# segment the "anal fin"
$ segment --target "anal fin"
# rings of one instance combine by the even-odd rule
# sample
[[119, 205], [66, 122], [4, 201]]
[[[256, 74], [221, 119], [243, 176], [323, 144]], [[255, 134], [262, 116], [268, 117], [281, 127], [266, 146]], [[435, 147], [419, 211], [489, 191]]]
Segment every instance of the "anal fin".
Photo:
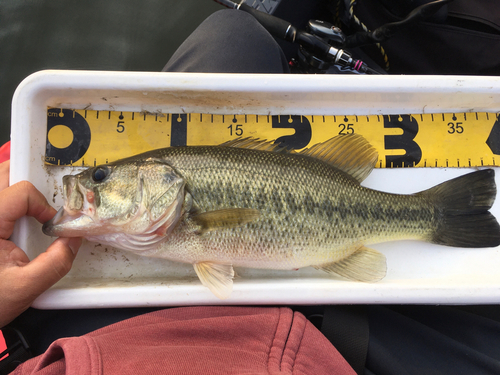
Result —
[[233, 286], [233, 279], [235, 274], [232, 265], [228, 264], [222, 264], [211, 262], [201, 262], [193, 264], [195, 271], [203, 285], [209, 288], [211, 292], [221, 299], [227, 299], [231, 294]]
[[326, 264], [313, 266], [314, 268], [322, 270], [328, 273], [334, 273], [354, 281], [369, 282], [374, 282], [379, 281], [386, 276], [387, 269], [385, 256], [381, 253], [375, 250], [362, 246], [350, 255], [342, 260]]

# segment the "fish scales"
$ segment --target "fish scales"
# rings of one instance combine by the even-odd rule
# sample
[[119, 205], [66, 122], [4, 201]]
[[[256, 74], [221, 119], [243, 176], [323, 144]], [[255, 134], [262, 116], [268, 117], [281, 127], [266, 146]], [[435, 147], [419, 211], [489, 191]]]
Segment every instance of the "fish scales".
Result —
[[[322, 161], [299, 155], [289, 155], [281, 153], [264, 153], [249, 149], [207, 147], [180, 147], [165, 149], [161, 156], [169, 165], [175, 165], [178, 172], [184, 178], [195, 201], [201, 211], [210, 211], [232, 207], [254, 208], [260, 211], [259, 219], [244, 226], [223, 231], [205, 234], [201, 240], [203, 244], [192, 247], [203, 252], [206, 258], [248, 267], [289, 269], [330, 262], [343, 257], [352, 250], [352, 242], [373, 243], [402, 238], [424, 239], [433, 228], [434, 208], [421, 197], [411, 197], [384, 193], [364, 188], [351, 178]], [[182, 235], [178, 241], [172, 238], [155, 251], [173, 253], [190, 261], [201, 256], [197, 253], [186, 254], [186, 238]], [[180, 234], [180, 230], [172, 233], [173, 238]], [[198, 242], [198, 238], [193, 236], [189, 241]]]

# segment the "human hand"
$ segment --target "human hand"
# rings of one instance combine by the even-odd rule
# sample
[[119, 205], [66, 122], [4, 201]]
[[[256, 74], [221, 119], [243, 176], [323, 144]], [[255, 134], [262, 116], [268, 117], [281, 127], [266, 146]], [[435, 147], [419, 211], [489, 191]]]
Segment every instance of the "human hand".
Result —
[[10, 160], [8, 160], [0, 164], [0, 191], [6, 189], [9, 185], [9, 178]]
[[[32, 216], [41, 223], [48, 221], [55, 215], [56, 210], [50, 206], [44, 196], [30, 183], [25, 180], [0, 191], [0, 328], [7, 324], [28, 308], [37, 297], [68, 273], [81, 243], [81, 238], [57, 238], [46, 250], [31, 261], [23, 251], [8, 239], [12, 234], [16, 220], [24, 216]], [[4, 183], [5, 171], [0, 164], [0, 187]]]

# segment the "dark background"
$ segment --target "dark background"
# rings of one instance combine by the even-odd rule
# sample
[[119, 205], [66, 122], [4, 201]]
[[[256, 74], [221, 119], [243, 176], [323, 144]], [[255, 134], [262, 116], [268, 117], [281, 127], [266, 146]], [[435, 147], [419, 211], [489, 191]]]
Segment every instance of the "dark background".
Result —
[[12, 97], [17, 86], [24, 78], [34, 72], [45, 69], [70, 69], [136, 71], [160, 71], [178, 46], [207, 16], [223, 7], [211, 0], [109, 0], [105, 1], [95, 0], [78, 1], [72, 0], [1, 0], [0, 5], [0, 145], [8, 141], [10, 137], [10, 122]]

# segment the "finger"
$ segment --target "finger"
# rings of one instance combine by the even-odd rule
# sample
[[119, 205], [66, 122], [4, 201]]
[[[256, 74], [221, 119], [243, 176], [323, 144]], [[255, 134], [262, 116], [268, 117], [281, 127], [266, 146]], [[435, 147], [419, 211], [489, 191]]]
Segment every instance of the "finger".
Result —
[[0, 164], [0, 190], [3, 190], [9, 186], [9, 178], [10, 164], [10, 160], [8, 160]]
[[39, 255], [28, 264], [22, 268], [25, 280], [26, 288], [30, 290], [29, 294], [33, 296], [33, 300], [38, 296], [57, 282], [68, 273], [72, 266], [74, 260], [82, 241], [81, 238], [58, 238], [51, 244], [45, 252]]
[[23, 266], [29, 263], [29, 259], [25, 252], [18, 247], [17, 245], [10, 241], [2, 239], [0, 239], [0, 267], [15, 266]]
[[50, 206], [45, 197], [30, 183], [26, 181], [22, 181], [9, 187], [4, 190], [0, 191], [0, 238], [7, 239], [12, 233], [16, 220], [26, 215], [35, 217], [39, 222], [43, 223], [51, 219], [55, 214], [57, 210]]

